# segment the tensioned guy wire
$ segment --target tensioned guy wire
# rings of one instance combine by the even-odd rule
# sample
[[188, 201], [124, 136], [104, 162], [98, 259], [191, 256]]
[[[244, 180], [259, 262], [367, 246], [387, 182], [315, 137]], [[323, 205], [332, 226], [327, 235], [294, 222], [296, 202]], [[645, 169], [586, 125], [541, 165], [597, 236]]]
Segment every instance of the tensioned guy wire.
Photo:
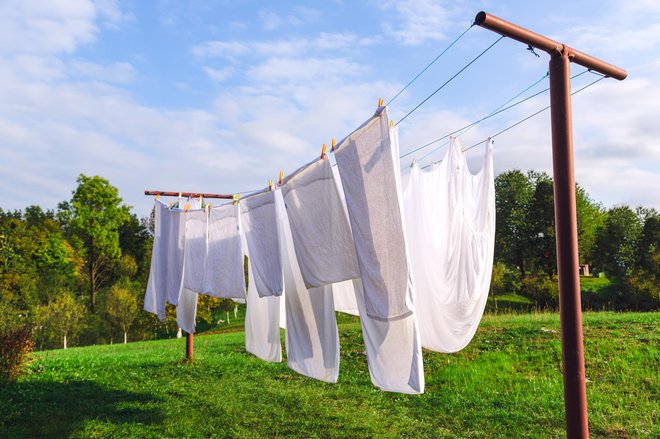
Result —
[[441, 90], [476, 61], [493, 47], [500, 41], [506, 37], [501, 36], [494, 42], [489, 46], [451, 77], [416, 106], [411, 110], [402, 118], [394, 125], [397, 125], [402, 122], [415, 111]]
[[[507, 127], [498, 132], [489, 138], [492, 139], [517, 126], [541, 113], [547, 110], [552, 106], [549, 105], [545, 107], [530, 115]], [[608, 77], [606, 76], [598, 75], [601, 76], [597, 79], [577, 90], [571, 93], [571, 96], [575, 95], [599, 82]], [[483, 143], [489, 139], [485, 139], [468, 147], [463, 149], [463, 153]]]
[[452, 47], [475, 25], [473, 23], [453, 41], [438, 55], [425, 67], [414, 77], [385, 104], [385, 106], [388, 106], [397, 98], [425, 72]]
[[[548, 91], [549, 87], [516, 102], [510, 105], [506, 106], [509, 103], [525, 92], [530, 89], [548, 76], [548, 73], [545, 76], [506, 102], [490, 113], [476, 121], [462, 127], [434, 140], [414, 149], [400, 157], [402, 158], [419, 151], [440, 141], [448, 137], [456, 134], [464, 130], [463, 134], [469, 129], [486, 120], [521, 104]], [[433, 149], [426, 154], [419, 158], [420, 160], [424, 158], [448, 144], [447, 143]], [[590, 71], [589, 70], [585, 70], [569, 78], [572, 80]]]

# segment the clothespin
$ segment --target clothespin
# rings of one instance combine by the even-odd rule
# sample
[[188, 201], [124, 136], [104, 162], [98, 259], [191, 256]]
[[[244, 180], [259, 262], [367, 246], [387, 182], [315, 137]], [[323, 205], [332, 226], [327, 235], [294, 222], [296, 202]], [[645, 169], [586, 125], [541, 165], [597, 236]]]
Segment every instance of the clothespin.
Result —
[[191, 207], [189, 203], [186, 203], [184, 206], [184, 211], [187, 212], [188, 212], [188, 211], [190, 208]]
[[384, 104], [384, 100], [381, 98], [379, 98], [377, 106], [379, 108], [383, 106]]
[[172, 200], [171, 202], [170, 200], [169, 206], [170, 210], [172, 208], [173, 204]]
[[235, 205], [241, 197], [241, 195], [239, 194], [233, 194], [232, 199], [232, 204]]
[[268, 188], [271, 192], [272, 191], [274, 190], [274, 185], [273, 180], [268, 180]]
[[335, 151], [336, 143], [336, 139], [333, 137], [331, 141], [331, 152], [334, 152]]
[[323, 159], [326, 153], [327, 149], [327, 145], [325, 144], [322, 145], [321, 159]]
[[203, 201], [203, 195], [201, 194], [199, 194], [199, 197], [200, 207]]
[[389, 122], [389, 128], [392, 128], [394, 126], [394, 122], [395, 121], [391, 120]]
[[414, 158], [413, 159], [410, 166], [411, 168], [415, 166], [417, 162], [417, 160], [418, 159]]
[[160, 194], [156, 194], [155, 200], [158, 200], [160, 196]]
[[282, 170], [280, 170], [279, 177], [279, 185], [282, 185], [284, 175], [284, 171]]
[[182, 192], [179, 192], [179, 196], [177, 197], [181, 198], [182, 196]]

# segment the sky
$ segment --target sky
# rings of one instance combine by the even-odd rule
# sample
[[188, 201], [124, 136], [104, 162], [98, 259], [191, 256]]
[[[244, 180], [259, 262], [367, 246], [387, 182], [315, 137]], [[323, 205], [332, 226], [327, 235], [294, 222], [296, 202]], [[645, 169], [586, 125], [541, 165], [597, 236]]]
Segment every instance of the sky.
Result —
[[[483, 10], [557, 40], [623, 68], [630, 74], [624, 82], [606, 78], [573, 97], [575, 178], [604, 208], [622, 204], [660, 208], [660, 0], [625, 2], [619, 0], [567, 2], [408, 0], [297, 2], [197, 0], [0, 0], [0, 191], [4, 210], [22, 209], [33, 204], [52, 209], [72, 195], [78, 174], [103, 176], [119, 189], [120, 195], [141, 217], [150, 211], [153, 197], [144, 197], [144, 190], [232, 193], [261, 189], [282, 170], [287, 174], [320, 154], [322, 144], [346, 136], [374, 113], [379, 98], [390, 99], [471, 24], [477, 12]], [[548, 54], [534, 55], [518, 42], [503, 39], [399, 125], [402, 154], [483, 117], [535, 82], [541, 80], [528, 94], [547, 88]], [[388, 107], [390, 117], [397, 121], [498, 38], [494, 33], [475, 26]], [[495, 138], [495, 173], [513, 169], [551, 171], [550, 115], [547, 111]], [[549, 104], [548, 93], [543, 94], [481, 123], [458, 138], [464, 147], [473, 145]], [[404, 173], [413, 157], [424, 164], [441, 159], [445, 149], [429, 147], [403, 159]], [[479, 169], [483, 148], [478, 146], [467, 152], [472, 170]], [[588, 72], [573, 80], [574, 91], [598, 78]], [[585, 69], [573, 64], [573, 75]]]

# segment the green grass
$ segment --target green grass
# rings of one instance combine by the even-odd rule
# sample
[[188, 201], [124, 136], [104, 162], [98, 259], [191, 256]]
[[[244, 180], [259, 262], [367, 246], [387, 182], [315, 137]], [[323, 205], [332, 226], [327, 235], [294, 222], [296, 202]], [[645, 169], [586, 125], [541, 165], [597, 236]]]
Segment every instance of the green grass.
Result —
[[[340, 324], [342, 355], [339, 383], [327, 384], [298, 375], [283, 364], [268, 364], [246, 353], [242, 332], [197, 336], [193, 363], [181, 362], [184, 340], [165, 340], [108, 346], [98, 346], [37, 353], [28, 373], [17, 383], [0, 387], [0, 437], [316, 437], [564, 437], [559, 323], [557, 314], [528, 314], [524, 315], [486, 315], [473, 342], [461, 353], [450, 355], [425, 352], [426, 393], [420, 397], [382, 392], [371, 386], [359, 325], [353, 318], [343, 317]], [[592, 437], [656, 437], [660, 432], [660, 313], [588, 313], [584, 316], [588, 398]]]

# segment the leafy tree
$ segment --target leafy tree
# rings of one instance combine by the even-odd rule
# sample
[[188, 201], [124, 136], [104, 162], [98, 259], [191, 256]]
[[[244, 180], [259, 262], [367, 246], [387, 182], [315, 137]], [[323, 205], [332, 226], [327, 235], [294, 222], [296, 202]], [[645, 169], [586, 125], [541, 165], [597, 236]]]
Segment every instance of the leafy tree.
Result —
[[604, 215], [602, 206], [591, 199], [585, 189], [576, 184], [576, 204], [578, 233], [579, 251], [579, 259], [581, 264], [592, 264], [594, 258], [593, 254], [597, 231], [599, 227], [603, 227]]
[[113, 268], [121, 254], [119, 243], [119, 230], [129, 219], [129, 207], [123, 204], [116, 187], [112, 186], [107, 180], [97, 176], [89, 177], [82, 174], [77, 179], [78, 186], [74, 191], [70, 203], [61, 203], [58, 217], [71, 233], [79, 238], [83, 247], [90, 297], [90, 309], [93, 314], [96, 309], [97, 290], [110, 280]]
[[82, 328], [85, 314], [85, 310], [83, 305], [77, 301], [73, 294], [69, 292], [65, 292], [47, 306], [43, 306], [38, 309], [37, 320], [45, 337], [50, 339], [57, 338], [61, 338], [63, 348], [67, 349], [69, 337], [74, 337]]
[[536, 180], [534, 190], [527, 213], [528, 218], [527, 223], [529, 228], [528, 235], [529, 242], [528, 249], [529, 260], [528, 265], [532, 265], [536, 269], [543, 271], [548, 277], [552, 277], [556, 271], [556, 257], [554, 195], [553, 182], [547, 174], [537, 174], [533, 176], [529, 176]]
[[596, 253], [594, 262], [609, 275], [621, 279], [630, 273], [637, 258], [637, 243], [642, 231], [642, 225], [639, 217], [629, 206], [617, 206], [608, 210], [603, 224], [597, 231], [595, 246]]
[[123, 332], [125, 345], [127, 342], [128, 332], [135, 320], [139, 311], [137, 299], [126, 283], [122, 284], [118, 283], [112, 286], [108, 295], [106, 305], [106, 311], [109, 317], [115, 325], [119, 327]]
[[496, 200], [496, 237], [495, 254], [496, 258], [518, 269], [522, 277], [526, 275], [527, 263], [527, 248], [529, 242], [528, 207], [533, 195], [534, 189], [527, 176], [518, 170], [511, 170], [498, 175], [495, 180]]

